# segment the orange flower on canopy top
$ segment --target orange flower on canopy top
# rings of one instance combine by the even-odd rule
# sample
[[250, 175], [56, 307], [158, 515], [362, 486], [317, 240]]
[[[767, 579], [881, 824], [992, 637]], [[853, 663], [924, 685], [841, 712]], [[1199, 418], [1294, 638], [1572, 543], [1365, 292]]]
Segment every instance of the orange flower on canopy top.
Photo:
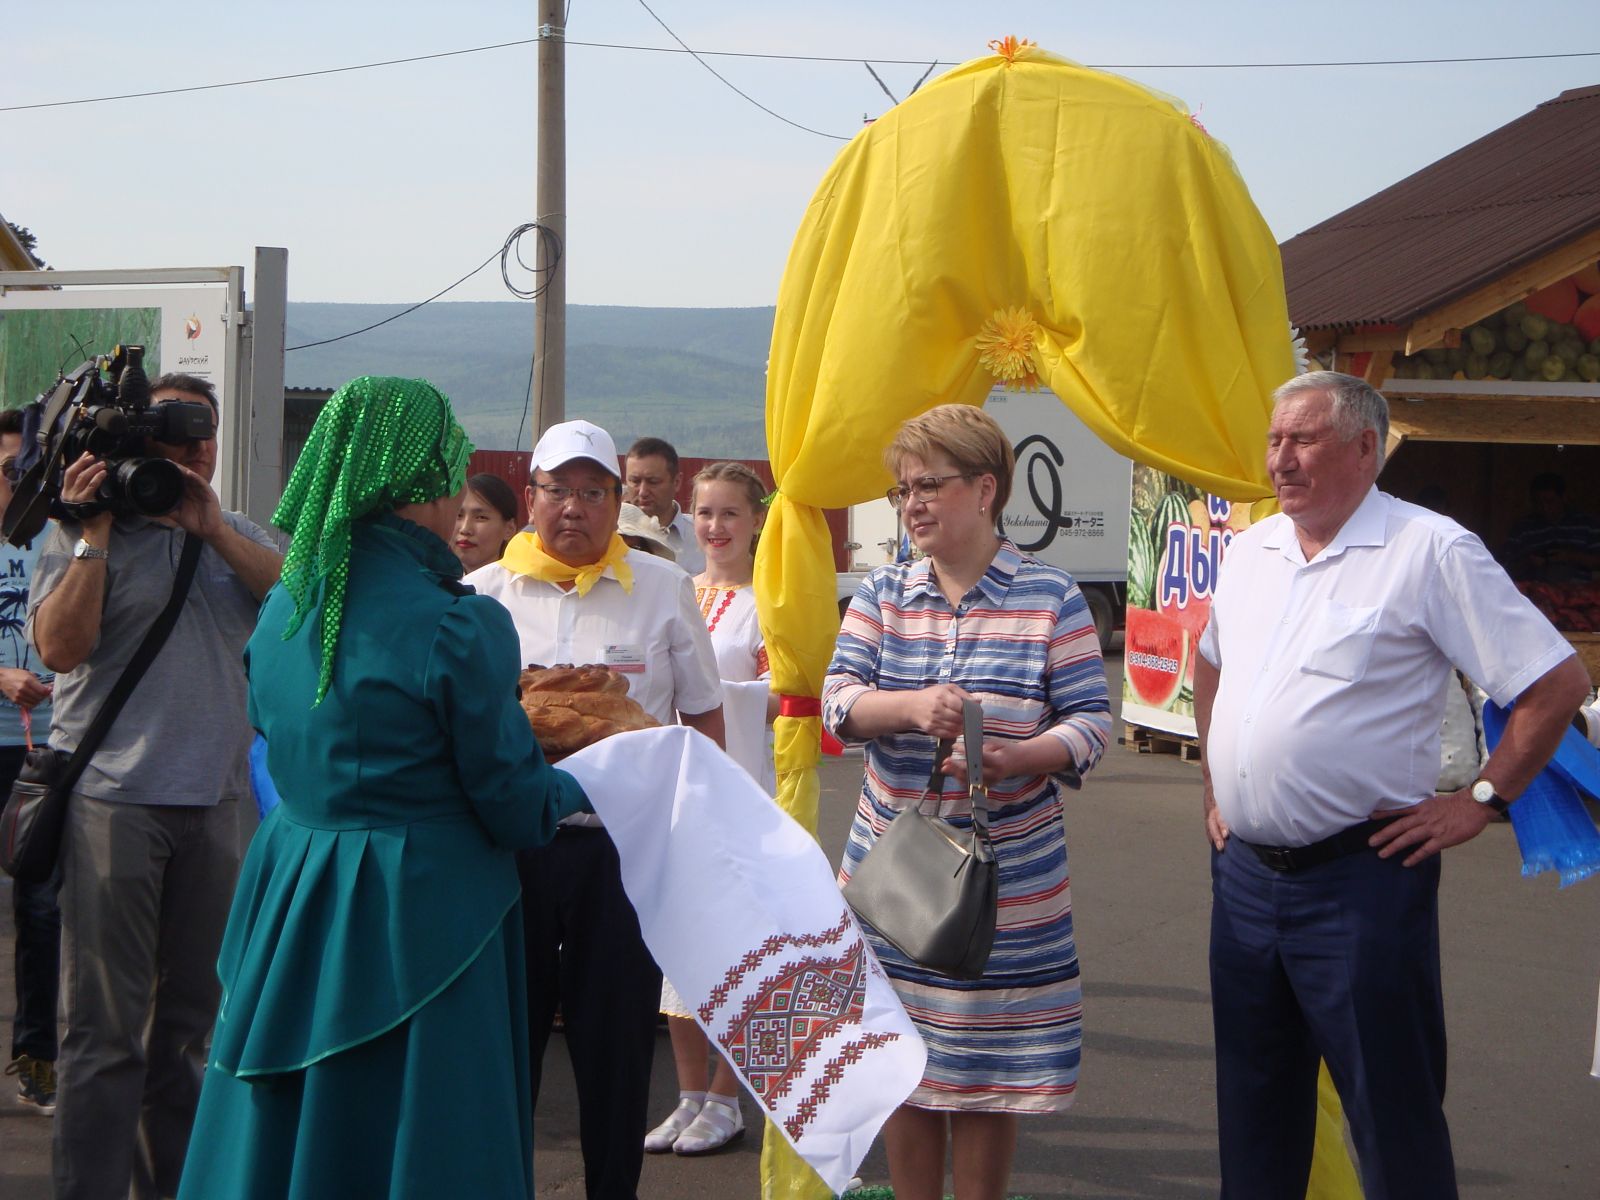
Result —
[[983, 325], [975, 341], [980, 363], [1009, 390], [1038, 391], [1039, 384], [1033, 352], [1039, 333], [1039, 324], [1024, 307], [997, 310]]
[[1008, 35], [1001, 39], [991, 40], [987, 45], [997, 54], [1005, 58], [1008, 63], [1014, 63], [1019, 53], [1026, 48], [1036, 47], [1036, 43], [1029, 39], [1019, 39], [1013, 35]]

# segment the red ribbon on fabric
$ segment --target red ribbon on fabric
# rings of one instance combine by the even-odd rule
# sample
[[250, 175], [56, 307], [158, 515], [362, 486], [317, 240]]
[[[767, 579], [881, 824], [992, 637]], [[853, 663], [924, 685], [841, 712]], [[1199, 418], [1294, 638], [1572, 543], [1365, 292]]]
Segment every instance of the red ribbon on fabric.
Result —
[[[821, 717], [821, 700], [814, 697], [784, 694], [780, 698], [779, 716], [802, 718], [809, 717]], [[843, 754], [844, 746], [825, 727], [820, 733], [821, 749], [824, 754], [836, 756]]]

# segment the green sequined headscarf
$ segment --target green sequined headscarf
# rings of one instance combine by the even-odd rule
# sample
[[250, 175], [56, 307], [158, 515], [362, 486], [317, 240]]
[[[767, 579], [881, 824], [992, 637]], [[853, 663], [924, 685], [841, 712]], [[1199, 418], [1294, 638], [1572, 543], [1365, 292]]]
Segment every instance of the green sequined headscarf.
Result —
[[409, 503], [422, 503], [457, 493], [463, 486], [472, 445], [455, 419], [448, 399], [427, 381], [385, 377], [360, 377], [341, 387], [324, 406], [300, 456], [272, 521], [293, 538], [282, 569], [282, 582], [296, 606], [283, 636], [292, 637], [321, 597], [321, 662], [316, 704], [329, 688], [341, 628], [349, 570], [352, 524], [361, 518]]

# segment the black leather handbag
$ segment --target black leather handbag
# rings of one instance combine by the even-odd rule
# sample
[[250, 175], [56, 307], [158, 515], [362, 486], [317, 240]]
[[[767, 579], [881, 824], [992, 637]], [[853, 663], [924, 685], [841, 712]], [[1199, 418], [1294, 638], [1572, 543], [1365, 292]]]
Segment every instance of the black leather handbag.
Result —
[[172, 630], [189, 589], [203, 544], [199, 538], [186, 534], [171, 595], [115, 684], [76, 748], [71, 754], [45, 747], [30, 749], [0, 815], [0, 868], [22, 882], [41, 883], [50, 878], [58, 857], [70, 793], [128, 698]]
[[[891, 821], [842, 891], [857, 916], [914, 962], [937, 973], [964, 980], [979, 979], [984, 973], [993, 945], [997, 916], [998, 870], [989, 833], [987, 791], [982, 781], [982, 710], [975, 701], [964, 702], [964, 751], [968, 765], [972, 818], [970, 829], [959, 829], [916, 808], [906, 808]], [[953, 743], [941, 742], [928, 785], [929, 797], [937, 797], [946, 779], [939, 770]]]

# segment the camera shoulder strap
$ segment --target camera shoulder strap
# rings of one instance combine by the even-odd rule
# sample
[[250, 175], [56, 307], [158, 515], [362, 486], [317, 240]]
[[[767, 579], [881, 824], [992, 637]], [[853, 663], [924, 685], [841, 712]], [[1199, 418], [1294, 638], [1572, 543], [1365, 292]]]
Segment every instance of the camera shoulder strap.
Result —
[[202, 540], [185, 531], [182, 550], [172, 591], [166, 605], [154, 621], [77, 746], [55, 785], [63, 793], [71, 791], [127, 700], [172, 631], [188, 593], [203, 546]]

